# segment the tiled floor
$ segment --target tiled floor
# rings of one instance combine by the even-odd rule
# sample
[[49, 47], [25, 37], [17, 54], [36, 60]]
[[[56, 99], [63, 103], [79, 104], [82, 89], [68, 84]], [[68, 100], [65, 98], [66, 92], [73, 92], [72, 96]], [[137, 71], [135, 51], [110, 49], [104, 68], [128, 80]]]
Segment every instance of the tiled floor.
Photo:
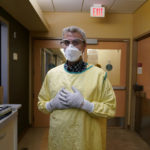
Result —
[[150, 150], [150, 146], [135, 132], [123, 129], [115, 128], [109, 128], [107, 134], [107, 150]]
[[48, 128], [29, 128], [27, 132], [24, 136], [19, 143], [18, 150], [48, 150]]
[[[150, 150], [150, 146], [141, 139], [135, 132], [123, 129], [117, 128], [109, 128], [107, 134], [107, 150]], [[27, 132], [22, 139], [19, 144], [19, 150], [47, 150], [47, 146], [48, 144], [47, 140], [48, 134], [48, 128], [30, 128]]]

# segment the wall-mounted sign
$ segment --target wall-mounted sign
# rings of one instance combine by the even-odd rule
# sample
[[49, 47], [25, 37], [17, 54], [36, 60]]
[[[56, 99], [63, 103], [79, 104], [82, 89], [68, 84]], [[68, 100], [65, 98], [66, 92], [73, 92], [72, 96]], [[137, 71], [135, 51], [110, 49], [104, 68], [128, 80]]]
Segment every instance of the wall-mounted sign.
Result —
[[91, 7], [90, 10], [90, 16], [93, 17], [105, 17], [105, 7], [103, 7], [99, 4], [93, 4], [95, 5]]
[[137, 66], [137, 74], [142, 74], [143, 73], [142, 68], [142, 63], [138, 63]]

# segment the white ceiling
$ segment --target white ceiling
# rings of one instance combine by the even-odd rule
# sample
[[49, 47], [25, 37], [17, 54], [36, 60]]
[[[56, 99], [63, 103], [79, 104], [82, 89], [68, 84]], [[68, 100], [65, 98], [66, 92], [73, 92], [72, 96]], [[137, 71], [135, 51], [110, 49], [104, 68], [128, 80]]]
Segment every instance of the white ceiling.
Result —
[[42, 11], [59, 12], [90, 12], [90, 7], [94, 4], [101, 4], [106, 7], [106, 11], [110, 13], [134, 13], [140, 6], [144, 4], [147, 0], [37, 0], [38, 3]]

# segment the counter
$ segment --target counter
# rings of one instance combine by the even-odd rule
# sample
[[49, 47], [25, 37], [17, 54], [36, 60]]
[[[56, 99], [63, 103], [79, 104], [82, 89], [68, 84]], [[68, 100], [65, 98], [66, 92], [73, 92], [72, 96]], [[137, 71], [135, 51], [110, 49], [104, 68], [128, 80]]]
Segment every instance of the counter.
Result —
[[17, 125], [18, 115], [18, 110], [21, 106], [21, 104], [2, 104], [4, 105], [0, 105], [1, 106], [11, 106], [12, 108], [12, 113], [7, 116], [4, 118], [0, 120], [0, 149], [5, 150], [17, 150], [18, 148], [18, 129]]

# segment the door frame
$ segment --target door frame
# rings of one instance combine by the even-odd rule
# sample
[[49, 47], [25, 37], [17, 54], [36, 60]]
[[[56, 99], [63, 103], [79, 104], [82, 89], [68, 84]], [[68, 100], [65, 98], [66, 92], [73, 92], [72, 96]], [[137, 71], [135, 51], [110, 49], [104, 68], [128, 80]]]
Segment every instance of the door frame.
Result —
[[[3, 73], [4, 79], [6, 83], [3, 88], [3, 96], [2, 103], [10, 103], [9, 97], [10, 93], [9, 95], [10, 89], [9, 91], [10, 86], [8, 85], [10, 85], [9, 80], [10, 73], [9, 68], [10, 70], [9, 66], [10, 68], [9, 55], [9, 23], [6, 19], [1, 16], [0, 17], [1, 26], [0, 26], [2, 29], [2, 26], [6, 26], [7, 34], [6, 33], [4, 38], [7, 39], [7, 42], [3, 44], [5, 45], [0, 45], [4, 50], [5, 52], [6, 50], [6, 55], [4, 57], [6, 58], [7, 56], [7, 60], [5, 62], [7, 66], [4, 66], [7, 68], [5, 73]], [[1, 85], [2, 83], [2, 71], [1, 73]], [[7, 76], [5, 78], [5, 74], [6, 72]], [[1, 65], [1, 72], [3, 68], [2, 67]], [[1, 34], [0, 37], [2, 34], [1, 32]], [[2, 50], [1, 53], [2, 54]], [[2, 57], [2, 55], [0, 56]]]
[[130, 82], [129, 84], [130, 80], [130, 73], [131, 75], [130, 69], [131, 71], [130, 66], [130, 39], [111, 39], [107, 38], [109, 39], [98, 38], [98, 41], [101, 42], [125, 42], [127, 46], [126, 53], [126, 93], [125, 97], [126, 95], [125, 106], [125, 118], [123, 126], [123, 128], [130, 128], [130, 114], [131, 116], [130, 111], [131, 110], [130, 103], [132, 103], [128, 100], [130, 100], [130, 95], [129, 91], [130, 87]]
[[144, 35], [140, 35], [140, 36], [134, 38], [133, 41], [132, 57], [132, 72], [131, 87], [132, 85], [131, 90], [131, 111], [132, 109], [130, 118], [131, 122], [131, 129], [134, 130], [135, 128], [135, 111], [136, 99], [136, 95], [134, 90], [133, 87], [136, 83], [137, 81], [137, 64], [138, 48], [138, 41], [145, 39], [149, 37], [150, 37], [150, 32], [146, 33]]
[[[32, 38], [32, 59], [31, 63], [32, 67], [31, 71], [32, 70], [31, 76], [32, 84], [31, 82], [32, 86], [31, 84], [32, 90], [30, 95], [31, 97], [31, 101], [30, 105], [31, 111], [30, 109], [31, 115], [31, 121], [30, 123], [32, 127], [40, 127], [36, 125], [38, 124], [39, 125], [37, 122], [39, 121], [37, 120], [39, 119], [35, 118], [34, 114], [37, 113], [38, 109], [35, 110], [34, 107], [35, 109], [35, 97], [37, 100], [38, 92], [36, 87], [36, 91], [34, 88], [35, 84], [39, 87], [40, 87], [41, 86], [39, 82], [38, 85], [37, 83], [33, 81], [35, 81], [34, 77], [36, 72], [33, 72], [38, 70], [35, 70], [34, 66], [36, 59], [37, 58], [33, 55], [36, 54], [39, 59], [41, 59], [39, 53], [35, 53], [36, 48], [38, 50], [44, 47], [44, 45], [46, 45], [48, 49], [49, 48], [52, 46], [54, 46], [58, 47], [60, 39], [46, 39]], [[49, 122], [48, 120], [44, 120], [44, 127], [48, 127], [47, 122]], [[37, 80], [39, 80], [41, 75], [35, 77], [37, 77]], [[38, 65], [41, 67], [41, 63], [40, 61]], [[40, 40], [41, 42], [41, 43], [39, 42]], [[40, 71], [42, 70], [40, 69], [39, 69]], [[40, 90], [39, 88], [38, 89]], [[42, 113], [41, 114], [42, 116]]]
[[[130, 124], [130, 108], [131, 110], [130, 106], [129, 97], [130, 96], [129, 92], [130, 86], [129, 88], [130, 84], [129, 85], [130, 77], [130, 58], [129, 60], [130, 56], [130, 39], [109, 39], [111, 38], [106, 39], [100, 38], [91, 38], [93, 39], [97, 39], [99, 43], [100, 42], [125, 42], [127, 44], [126, 55], [126, 101], [125, 106], [126, 104], [125, 109], [125, 121], [123, 126], [125, 127], [123, 128], [129, 128]], [[30, 72], [31, 71], [30, 75], [31, 81], [31, 89], [30, 87], [31, 91], [30, 93], [31, 101], [30, 111], [31, 113], [31, 126], [35, 125], [34, 124], [34, 112], [33, 107], [34, 109], [34, 91], [33, 86], [34, 88], [34, 74], [33, 70], [34, 64], [34, 58], [33, 54], [34, 48], [33, 46], [34, 40], [61, 40], [61, 38], [48, 38], [44, 37], [46, 38], [38, 37], [32, 37], [31, 41], [32, 45], [31, 52], [31, 56], [32, 60], [30, 66], [31, 64], [31, 68]], [[89, 39], [91, 39], [90, 37]]]

